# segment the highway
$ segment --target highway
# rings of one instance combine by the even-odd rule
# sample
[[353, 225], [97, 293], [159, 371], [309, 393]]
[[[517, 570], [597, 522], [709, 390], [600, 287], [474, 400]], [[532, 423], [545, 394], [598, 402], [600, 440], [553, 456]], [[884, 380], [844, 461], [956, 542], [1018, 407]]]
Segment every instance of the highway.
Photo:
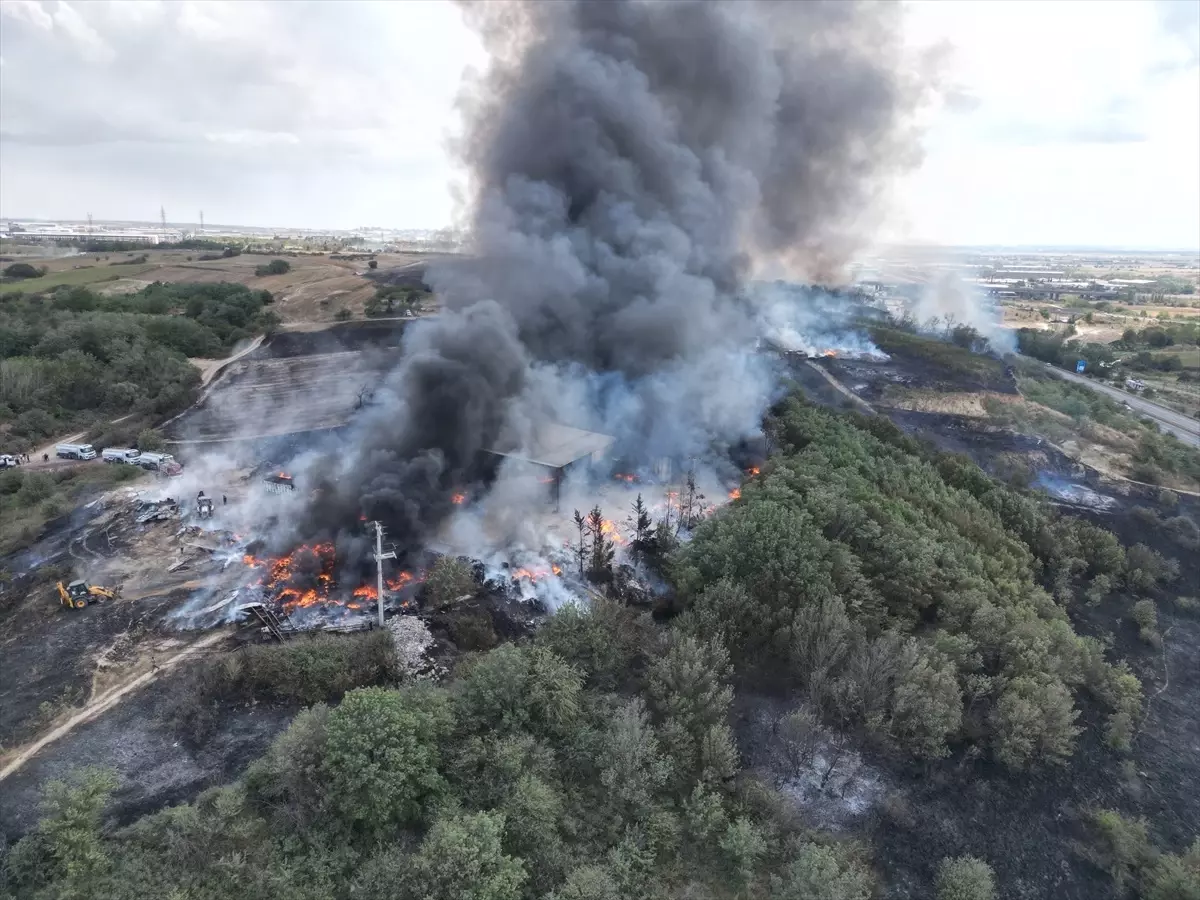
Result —
[[1164, 431], [1172, 434], [1191, 446], [1200, 448], [1200, 421], [1181, 414], [1158, 404], [1100, 382], [1046, 364], [1046, 368], [1055, 375], [1109, 396], [1118, 402], [1127, 404], [1135, 411], [1151, 418]]

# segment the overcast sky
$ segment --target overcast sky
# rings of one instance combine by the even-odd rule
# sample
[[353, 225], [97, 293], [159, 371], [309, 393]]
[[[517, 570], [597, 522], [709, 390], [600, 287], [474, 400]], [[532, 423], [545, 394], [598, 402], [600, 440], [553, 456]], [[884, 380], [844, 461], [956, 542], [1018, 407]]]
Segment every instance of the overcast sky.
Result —
[[[454, 7], [436, 0], [381, 3], [215, 0], [143, 3], [96, 0], [0, 0], [0, 217], [152, 219], [164, 205], [170, 222], [193, 223], [202, 208], [208, 223], [346, 228], [364, 225], [435, 229], [453, 223], [456, 171], [445, 145], [456, 124], [454, 100], [464, 67], [482, 64], [482, 52]], [[911, 4], [907, 38], [914, 51], [936, 47], [944, 99], [923, 112], [925, 157], [921, 168], [896, 188], [887, 238], [955, 244], [1036, 244], [1200, 248], [1200, 2], [1000, 2], [933, 0]]]

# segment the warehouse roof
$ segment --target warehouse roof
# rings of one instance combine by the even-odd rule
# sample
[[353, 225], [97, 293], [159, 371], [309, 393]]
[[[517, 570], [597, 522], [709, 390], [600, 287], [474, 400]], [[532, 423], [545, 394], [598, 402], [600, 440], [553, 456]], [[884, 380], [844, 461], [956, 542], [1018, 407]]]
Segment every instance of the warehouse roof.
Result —
[[614, 437], [555, 423], [543, 423], [534, 427], [532, 436], [525, 446], [502, 449], [495, 448], [488, 451], [494, 454], [553, 468], [561, 468], [590, 455], [606, 451], [615, 441]]

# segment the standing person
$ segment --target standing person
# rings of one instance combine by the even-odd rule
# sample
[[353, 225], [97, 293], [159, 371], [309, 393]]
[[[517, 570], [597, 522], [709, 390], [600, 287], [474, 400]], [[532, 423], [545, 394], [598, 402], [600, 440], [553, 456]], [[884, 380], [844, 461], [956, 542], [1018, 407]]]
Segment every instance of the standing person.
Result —
[[48, 453], [43, 453], [43, 463], [48, 462]]
[[222, 500], [223, 506], [228, 504], [227, 503], [227, 496], [223, 494], [222, 496]]

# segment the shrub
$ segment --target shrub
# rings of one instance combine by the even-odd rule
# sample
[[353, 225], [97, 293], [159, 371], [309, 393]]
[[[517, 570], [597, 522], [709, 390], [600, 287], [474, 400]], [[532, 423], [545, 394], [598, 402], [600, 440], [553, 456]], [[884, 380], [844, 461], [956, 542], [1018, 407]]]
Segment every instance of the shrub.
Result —
[[276, 259], [267, 264], [256, 267], [255, 272], [256, 276], [261, 277], [285, 274], [290, 271], [290, 263], [285, 260], [280, 259]]
[[435, 562], [426, 575], [424, 594], [426, 602], [435, 607], [442, 607], [463, 597], [473, 595], [476, 588], [474, 577], [470, 565], [463, 560], [449, 556], [442, 556]]
[[353, 317], [353, 313], [348, 308], [341, 308], [334, 314], [334, 319], [340, 322], [349, 320]]
[[1149, 842], [1146, 819], [1128, 820], [1113, 810], [1094, 810], [1088, 816], [1094, 832], [1093, 860], [1108, 872], [1119, 894], [1123, 892], [1138, 870], [1146, 866], [1153, 858], [1153, 849]]
[[143, 429], [138, 435], [136, 441], [137, 448], [141, 451], [146, 452], [153, 452], [162, 450], [166, 445], [161, 433], [153, 429]]
[[1157, 629], [1158, 624], [1156, 607], [1154, 601], [1149, 599], [1141, 599], [1134, 604], [1131, 611], [1131, 616], [1139, 628], [1139, 637], [1146, 642], [1158, 646], [1162, 641]]
[[1184, 516], [1177, 516], [1166, 520], [1163, 525], [1165, 531], [1177, 544], [1189, 550], [1195, 550], [1200, 549], [1200, 529], [1194, 521]]
[[974, 857], [963, 856], [944, 859], [940, 865], [937, 876], [937, 900], [993, 900], [996, 896], [993, 871], [988, 864]]
[[33, 266], [27, 263], [13, 263], [5, 268], [3, 271], [4, 276], [16, 279], [26, 279], [42, 277], [46, 271]]
[[387, 683], [399, 677], [394, 647], [389, 633], [383, 630], [353, 635], [318, 635], [296, 639], [284, 644], [254, 645], [199, 666], [189, 692], [181, 701], [176, 711], [176, 723], [188, 738], [200, 741], [213, 725], [215, 706], [223, 702], [268, 699], [304, 705], [335, 700], [352, 688]]

